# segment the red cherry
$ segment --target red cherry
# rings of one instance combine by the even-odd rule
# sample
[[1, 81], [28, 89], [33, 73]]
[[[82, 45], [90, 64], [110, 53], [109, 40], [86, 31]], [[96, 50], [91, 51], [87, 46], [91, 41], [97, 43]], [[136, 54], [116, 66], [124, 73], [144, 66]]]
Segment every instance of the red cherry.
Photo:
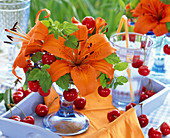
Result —
[[99, 86], [98, 90], [98, 94], [103, 97], [106, 97], [110, 94], [111, 90], [110, 89], [105, 87], [104, 89], [102, 86]]
[[142, 92], [146, 92], [147, 90], [147, 89], [144, 85], [142, 88]]
[[17, 91], [13, 93], [13, 99], [15, 104], [19, 103], [24, 97], [24, 96], [23, 92], [19, 91]]
[[119, 110], [115, 109], [113, 110], [109, 112], [108, 111], [107, 118], [111, 123], [113, 121], [120, 116], [120, 114]]
[[31, 91], [36, 92], [38, 91], [39, 85], [39, 81], [28, 81], [28, 87]]
[[10, 119], [17, 121], [21, 121], [21, 117], [17, 115], [13, 115], [15, 116], [10, 117]]
[[150, 97], [146, 94], [144, 93], [146, 92], [141, 92], [140, 98], [139, 102], [141, 102], [147, 99], [148, 98]]
[[170, 126], [165, 122], [161, 124], [160, 129], [163, 135], [165, 135], [165, 136], [170, 134]]
[[43, 65], [44, 64], [48, 64], [49, 65], [53, 63], [55, 60], [56, 62], [56, 60], [55, 56], [50, 54], [51, 53], [45, 53], [44, 55], [43, 53], [42, 60]]
[[154, 95], [155, 94], [157, 93], [152, 90], [148, 90], [147, 92], [146, 90], [146, 95], [148, 95], [150, 97]]
[[159, 130], [155, 129], [153, 127], [149, 129], [148, 134], [149, 138], [162, 138], [162, 134]]
[[147, 126], [149, 122], [149, 120], [145, 114], [140, 114], [142, 115], [138, 116], [139, 123], [142, 128]]
[[43, 117], [47, 115], [48, 114], [48, 110], [49, 110], [47, 106], [43, 104], [38, 104], [35, 109], [35, 112], [38, 116]]
[[86, 103], [86, 99], [83, 97], [79, 97], [75, 99], [77, 100], [74, 101], [74, 106], [75, 104], [76, 109], [83, 109], [85, 107]]
[[148, 68], [148, 66], [144, 65], [140, 66], [138, 69], [138, 73], [143, 76], [145, 76], [149, 75], [150, 71]]
[[126, 111], [135, 106], [136, 106], [136, 103], [128, 103], [130, 104], [126, 105], [125, 110]]
[[146, 41], [141, 41], [141, 48], [145, 48], [146, 46]]
[[32, 92], [28, 89], [24, 91], [23, 87], [21, 87], [16, 90], [19, 91], [23, 92], [25, 98], [27, 96]]
[[41, 86], [39, 86], [38, 91], [41, 96], [45, 97], [49, 95], [51, 90], [50, 88], [46, 94], [44, 91], [43, 91]]
[[134, 34], [129, 34], [129, 40], [133, 42], [135, 42], [136, 35]]
[[133, 58], [132, 63], [132, 67], [137, 68], [138, 68], [143, 65], [143, 61], [141, 59], [140, 61], [140, 56], [136, 55], [134, 55]]
[[72, 88], [74, 89], [68, 89], [68, 91], [65, 90], [63, 93], [64, 99], [70, 102], [74, 101], [74, 99], [75, 101], [78, 96], [78, 93], [76, 89]]
[[24, 97], [28, 96], [31, 92], [32, 94], [31, 90], [28, 90], [28, 89], [23, 92], [24, 93]]
[[170, 55], [170, 46], [167, 45], [169, 44], [166, 44], [163, 49], [165, 54], [166, 54]]
[[25, 117], [23, 120], [20, 121], [27, 123], [32, 124], [34, 124], [34, 117], [30, 116]]
[[95, 26], [95, 22], [94, 18], [90, 16], [87, 16], [83, 19], [82, 24], [87, 26], [88, 29], [96, 27]]
[[25, 74], [29, 69], [32, 69], [33, 68], [32, 64], [30, 60], [28, 60], [28, 65], [27, 66], [23, 68]]

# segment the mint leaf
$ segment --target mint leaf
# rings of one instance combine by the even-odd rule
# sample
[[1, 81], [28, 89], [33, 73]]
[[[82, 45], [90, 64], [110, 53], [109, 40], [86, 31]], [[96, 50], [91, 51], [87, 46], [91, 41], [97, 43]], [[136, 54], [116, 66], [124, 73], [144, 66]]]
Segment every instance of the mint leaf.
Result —
[[4, 98], [4, 93], [0, 93], [0, 104]]
[[71, 48], [76, 49], [77, 49], [78, 41], [78, 40], [75, 35], [72, 35], [67, 38], [69, 39], [65, 41], [65, 45]]
[[42, 89], [46, 94], [51, 87], [53, 82], [51, 81], [51, 77], [49, 73], [48, 74], [47, 70], [45, 70], [40, 73], [43, 75], [39, 76], [39, 83]]
[[42, 75], [43, 75], [40, 69], [36, 68], [34, 68], [30, 73], [28, 77], [28, 81], [32, 81], [39, 80], [39, 77], [40, 79]]
[[119, 76], [118, 78], [117, 76], [117, 81], [123, 83], [129, 82], [128, 81], [128, 79], [127, 78], [123, 76]]
[[51, 25], [49, 20], [42, 20], [42, 22], [48, 29], [50, 25]]
[[70, 82], [70, 74], [66, 74], [62, 76], [56, 81], [56, 84], [63, 89], [68, 90], [68, 89]]
[[119, 57], [114, 53], [113, 53], [104, 59], [106, 60], [106, 61], [111, 64], [115, 64], [120, 62], [121, 61]]
[[121, 62], [117, 64], [114, 66], [115, 71], [116, 70], [121, 71], [125, 70], [128, 66], [128, 63], [126, 62]]
[[31, 58], [31, 60], [35, 63], [36, 63], [42, 59], [43, 53], [39, 52], [38, 52], [34, 54], [33, 55]]
[[50, 68], [50, 65], [46, 64], [42, 66], [41, 70], [45, 70]]
[[64, 23], [63, 28], [64, 33], [68, 35], [69, 35], [77, 31], [78, 30], [80, 29], [75, 25], [76, 24], [70, 23], [66, 22], [68, 23]]
[[102, 74], [100, 77], [100, 82], [104, 89], [106, 87], [107, 83], [107, 75], [106, 74]]

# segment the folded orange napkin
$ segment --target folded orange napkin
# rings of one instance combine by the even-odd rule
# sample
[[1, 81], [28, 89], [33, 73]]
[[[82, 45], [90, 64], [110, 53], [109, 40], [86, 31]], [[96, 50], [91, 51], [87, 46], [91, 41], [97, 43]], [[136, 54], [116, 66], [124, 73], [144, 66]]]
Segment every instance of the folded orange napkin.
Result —
[[[87, 116], [90, 122], [90, 124], [89, 129], [85, 132], [81, 134], [74, 136], [69, 137], [69, 136], [63, 138], [111, 138], [136, 138], [136, 137], [140, 138], [144, 138], [143, 134], [137, 119], [136, 113], [134, 108], [131, 109], [126, 112], [122, 111], [120, 111], [121, 114], [117, 119], [110, 123], [107, 119], [107, 113], [115, 108], [112, 104], [112, 96], [110, 95], [107, 97], [103, 97], [99, 96], [97, 92], [95, 92], [91, 94], [86, 96], [86, 104], [85, 109], [81, 110], [76, 110]], [[51, 107], [51, 108], [50, 112], [55, 110], [57, 111], [59, 107], [59, 104], [55, 105], [54, 103]], [[54, 89], [52, 89], [51, 94], [47, 97], [46, 98], [46, 102], [48, 98], [49, 100], [50, 95], [52, 96], [56, 95]], [[60, 103], [57, 100], [56, 103]]]

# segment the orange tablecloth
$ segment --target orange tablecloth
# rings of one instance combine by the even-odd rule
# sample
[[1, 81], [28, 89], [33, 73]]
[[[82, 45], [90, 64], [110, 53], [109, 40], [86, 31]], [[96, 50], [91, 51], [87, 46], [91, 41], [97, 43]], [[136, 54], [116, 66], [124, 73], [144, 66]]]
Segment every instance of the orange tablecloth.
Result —
[[[85, 109], [81, 110], [77, 110], [82, 113], [88, 117], [90, 122], [90, 125], [88, 130], [82, 134], [74, 136], [69, 137], [69, 136], [63, 138], [111, 138], [136, 138], [136, 137], [140, 138], [144, 138], [143, 134], [137, 119], [136, 113], [134, 108], [131, 109], [126, 112], [120, 111], [121, 113], [120, 117], [117, 118], [117, 119], [110, 123], [107, 119], [107, 113], [115, 108], [112, 104], [112, 98], [110, 94], [108, 97], [103, 97], [99, 96], [97, 92], [95, 92], [85, 97], [87, 102], [86, 105]], [[50, 112], [54, 111], [54, 110], [58, 111], [59, 105], [57, 106], [55, 105], [59, 103], [58, 101], [59, 99], [55, 101], [55, 102], [51, 107]], [[49, 98], [50, 96], [53, 97], [57, 94], [56, 93], [53, 88], [48, 98], [45, 99], [51, 99], [53, 98]]]

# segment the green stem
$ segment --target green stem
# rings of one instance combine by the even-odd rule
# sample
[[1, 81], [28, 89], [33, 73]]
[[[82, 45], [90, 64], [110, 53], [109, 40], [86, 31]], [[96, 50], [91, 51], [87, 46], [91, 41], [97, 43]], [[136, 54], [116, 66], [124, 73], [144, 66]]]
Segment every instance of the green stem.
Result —
[[16, 106], [23, 114], [26, 119], [27, 119], [27, 116], [26, 115], [21, 108], [20, 108], [14, 104], [11, 104], [12, 106]]
[[144, 49], [144, 64], [142, 65], [145, 65], [146, 54], [145, 47]]
[[11, 115], [12, 118], [13, 116], [11, 108], [11, 105], [10, 104], [8, 105]]

